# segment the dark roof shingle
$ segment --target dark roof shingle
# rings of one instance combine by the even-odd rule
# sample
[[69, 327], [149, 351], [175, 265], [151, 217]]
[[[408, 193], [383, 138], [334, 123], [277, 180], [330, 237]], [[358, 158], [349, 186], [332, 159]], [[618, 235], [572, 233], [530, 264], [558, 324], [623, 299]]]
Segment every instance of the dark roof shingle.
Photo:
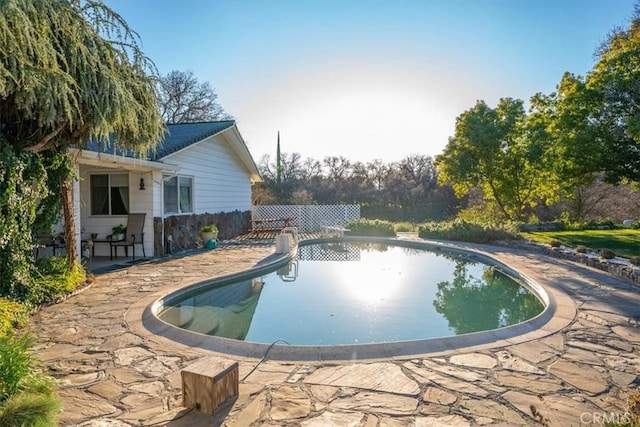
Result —
[[[148, 153], [147, 159], [152, 160], [158, 160], [170, 154], [183, 149], [195, 143], [229, 128], [233, 126], [235, 122], [231, 120], [226, 121], [204, 122], [192, 123], [170, 124], [166, 125], [167, 132], [163, 141], [159, 143], [154, 151]], [[135, 158], [140, 157], [131, 150], [116, 149], [110, 141], [106, 145], [104, 142], [88, 141], [83, 148], [90, 151], [102, 152]]]

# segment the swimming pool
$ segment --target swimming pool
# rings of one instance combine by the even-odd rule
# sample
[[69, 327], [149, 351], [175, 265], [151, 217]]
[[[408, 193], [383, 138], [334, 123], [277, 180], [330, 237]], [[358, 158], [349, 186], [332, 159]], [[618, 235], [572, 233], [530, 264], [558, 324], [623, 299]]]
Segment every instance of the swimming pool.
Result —
[[410, 245], [397, 242], [335, 240], [300, 245], [296, 259], [272, 269], [231, 281], [217, 282], [185, 290], [164, 299], [157, 315], [163, 321], [195, 333], [213, 335], [228, 339], [267, 344], [282, 340], [297, 346], [324, 346], [393, 343], [440, 338], [491, 330], [521, 323], [539, 315], [544, 309], [539, 294], [495, 265], [480, 261], [475, 254], [451, 250], [438, 246], [428, 249], [422, 245]]

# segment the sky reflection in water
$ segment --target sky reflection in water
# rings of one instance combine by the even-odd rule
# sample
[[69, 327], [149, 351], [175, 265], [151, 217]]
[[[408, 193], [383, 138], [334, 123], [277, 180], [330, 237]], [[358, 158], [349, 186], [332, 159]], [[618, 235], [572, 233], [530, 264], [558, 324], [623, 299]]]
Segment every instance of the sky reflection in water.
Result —
[[333, 243], [300, 246], [298, 260], [269, 274], [217, 288], [174, 302], [159, 315], [162, 319], [177, 326], [202, 333], [255, 342], [271, 343], [279, 339], [298, 345], [327, 345], [388, 342], [441, 337], [492, 329], [522, 322], [539, 314], [545, 308], [534, 295], [507, 276], [487, 265], [439, 253], [380, 244]]

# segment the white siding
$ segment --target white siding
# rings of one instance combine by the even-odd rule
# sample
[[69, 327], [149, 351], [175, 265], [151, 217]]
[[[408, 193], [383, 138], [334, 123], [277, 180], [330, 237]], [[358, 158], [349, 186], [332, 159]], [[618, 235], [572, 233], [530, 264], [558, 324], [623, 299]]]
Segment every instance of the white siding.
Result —
[[153, 204], [152, 211], [153, 217], [163, 217], [163, 207], [162, 190], [163, 174], [159, 171], [154, 171], [152, 177], [152, 182], [149, 183], [153, 185], [147, 185], [147, 189], [152, 191]]
[[166, 162], [180, 167], [180, 175], [193, 177], [194, 209], [196, 214], [226, 212], [237, 210], [242, 211], [247, 211], [251, 209], [251, 184], [250, 175], [221, 134], [193, 145], [184, 150], [166, 158]]

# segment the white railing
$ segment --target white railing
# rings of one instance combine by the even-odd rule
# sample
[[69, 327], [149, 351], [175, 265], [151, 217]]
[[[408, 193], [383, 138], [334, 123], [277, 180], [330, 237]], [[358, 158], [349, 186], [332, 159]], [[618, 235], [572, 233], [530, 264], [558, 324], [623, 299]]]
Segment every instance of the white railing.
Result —
[[345, 228], [348, 221], [360, 219], [360, 205], [256, 205], [252, 207], [252, 219], [281, 218], [293, 218], [291, 226], [297, 227], [300, 232], [317, 232], [323, 227], [329, 226]]

